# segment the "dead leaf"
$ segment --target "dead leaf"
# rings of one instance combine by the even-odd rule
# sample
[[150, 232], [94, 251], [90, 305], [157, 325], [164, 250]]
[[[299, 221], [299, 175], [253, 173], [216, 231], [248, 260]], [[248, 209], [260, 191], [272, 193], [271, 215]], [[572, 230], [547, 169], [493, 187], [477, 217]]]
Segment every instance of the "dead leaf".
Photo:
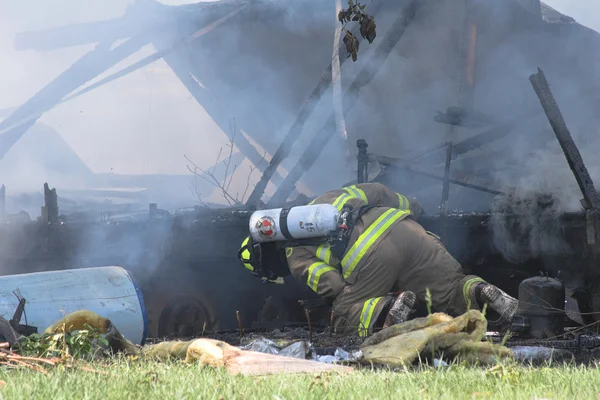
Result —
[[359, 43], [357, 39], [350, 31], [346, 31], [343, 41], [345, 45], [347, 51], [350, 55], [355, 63], [356, 59], [357, 61], [357, 55], [359, 48]]
[[360, 20], [360, 33], [363, 38], [367, 39], [371, 44], [376, 37], [376, 25], [373, 16], [363, 15]]

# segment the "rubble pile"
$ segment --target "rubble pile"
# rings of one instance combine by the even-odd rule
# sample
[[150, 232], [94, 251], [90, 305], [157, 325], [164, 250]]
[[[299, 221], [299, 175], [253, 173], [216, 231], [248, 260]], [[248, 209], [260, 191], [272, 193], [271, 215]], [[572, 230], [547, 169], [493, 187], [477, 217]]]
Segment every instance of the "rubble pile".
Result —
[[337, 335], [327, 331], [311, 333], [312, 339], [306, 337], [307, 332], [299, 328], [267, 334], [268, 338], [254, 333], [237, 338], [237, 346], [218, 339], [205, 337], [187, 340], [174, 340], [147, 344], [143, 346], [135, 345], [124, 337], [109, 320], [87, 310], [80, 310], [66, 316], [45, 330], [43, 335], [22, 336], [14, 343], [0, 343], [0, 365], [15, 368], [27, 368], [47, 374], [49, 368], [59, 365], [101, 373], [76, 362], [77, 359], [96, 360], [120, 353], [140, 359], [162, 362], [175, 359], [209, 368], [223, 368], [233, 375], [263, 375], [287, 373], [315, 373], [328, 372], [349, 373], [362, 366], [390, 368], [404, 368], [425, 363], [438, 368], [457, 362], [473, 365], [494, 365], [500, 362], [513, 361], [529, 365], [542, 365], [549, 362], [567, 363], [577, 361], [572, 351], [516, 342], [512, 346], [487, 337], [487, 320], [481, 312], [473, 310], [455, 318], [443, 313], [432, 314], [383, 329], [364, 340], [354, 337]]

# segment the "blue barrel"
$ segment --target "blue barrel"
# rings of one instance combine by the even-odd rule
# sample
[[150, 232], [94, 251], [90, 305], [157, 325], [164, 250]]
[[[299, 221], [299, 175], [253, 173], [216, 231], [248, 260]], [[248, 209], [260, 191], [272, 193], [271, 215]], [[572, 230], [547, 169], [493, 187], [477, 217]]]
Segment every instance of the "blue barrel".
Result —
[[7, 319], [12, 317], [19, 303], [16, 293], [26, 300], [25, 312], [20, 322], [37, 328], [39, 333], [67, 314], [79, 310], [90, 310], [111, 321], [123, 336], [135, 344], [145, 344], [148, 328], [148, 321], [142, 293], [132, 275], [122, 267], [114, 266], [100, 267], [0, 276], [0, 315]]

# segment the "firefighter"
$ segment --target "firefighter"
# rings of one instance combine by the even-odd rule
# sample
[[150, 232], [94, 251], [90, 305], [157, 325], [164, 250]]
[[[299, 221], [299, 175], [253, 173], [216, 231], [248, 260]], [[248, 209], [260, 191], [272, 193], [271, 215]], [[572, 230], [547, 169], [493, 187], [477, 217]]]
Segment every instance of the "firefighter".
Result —
[[[316, 245], [303, 245], [285, 248], [285, 260], [291, 274], [319, 295], [332, 300], [336, 331], [344, 333], [356, 332], [361, 336], [368, 336], [376, 330], [405, 321], [415, 306], [416, 301], [425, 302], [429, 290], [432, 312], [444, 312], [454, 316], [462, 314], [470, 308], [481, 308], [486, 304], [501, 316], [501, 321], [508, 325], [517, 309], [518, 301], [477, 276], [465, 274], [461, 266], [448, 252], [438, 237], [427, 231], [416, 222], [422, 209], [414, 199], [410, 200], [379, 183], [363, 183], [328, 192], [315, 199], [309, 204], [331, 204], [340, 211], [345, 207], [365, 210], [353, 222], [347, 244], [342, 252], [333, 250], [329, 244]], [[248, 252], [245, 239], [239, 254], [247, 269], [253, 271], [253, 267], [243, 255]], [[277, 279], [282, 273], [275, 273], [269, 280]]]

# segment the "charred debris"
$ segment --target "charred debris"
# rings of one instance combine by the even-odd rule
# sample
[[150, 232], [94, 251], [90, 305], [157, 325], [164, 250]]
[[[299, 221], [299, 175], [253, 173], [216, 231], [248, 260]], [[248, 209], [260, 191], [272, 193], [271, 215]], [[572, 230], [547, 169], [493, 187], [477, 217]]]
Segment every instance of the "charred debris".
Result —
[[[572, 327], [588, 326], [593, 331], [600, 320], [599, 224], [600, 198], [541, 68], [520, 85], [529, 86], [539, 101], [539, 109], [501, 120], [495, 115], [475, 111], [472, 106], [476, 80], [477, 17], [467, 15], [463, 22], [455, 104], [429, 118], [435, 126], [447, 128], [446, 140], [409, 157], [397, 158], [368, 152], [373, 132], [362, 132], [357, 138], [357, 179], [353, 182], [378, 181], [399, 191], [441, 186], [438, 212], [423, 216], [420, 222], [427, 229], [440, 235], [447, 248], [465, 267], [528, 304], [514, 327], [522, 343], [544, 343], [563, 348], [599, 347], [598, 338], [569, 333]], [[311, 75], [321, 76], [308, 96], [294, 94], [289, 106], [298, 112], [292, 121], [269, 120], [262, 127], [268, 133], [254, 138], [265, 146], [279, 126], [290, 126], [266, 167], [258, 167], [262, 156], [242, 134], [235, 146], [263, 173], [245, 204], [233, 209], [208, 209], [199, 207], [178, 212], [162, 210], [152, 203], [144, 214], [91, 222], [59, 213], [57, 192], [44, 185], [45, 202], [38, 222], [5, 213], [5, 187], [0, 192], [2, 262], [9, 274], [105, 265], [123, 265], [135, 275], [143, 291], [148, 311], [149, 338], [208, 336], [228, 339], [275, 329], [329, 345], [331, 313], [307, 289], [290, 280], [285, 289], [252, 283], [235, 259], [239, 244], [247, 234], [249, 213], [258, 207], [292, 205], [288, 200], [297, 190], [296, 184], [315, 163], [336, 131], [336, 115], [332, 112], [284, 177], [276, 171], [288, 158], [305, 125], [332, 83], [332, 63], [323, 66], [321, 60], [308, 66], [306, 76], [289, 71], [288, 80], [310, 88]], [[244, 23], [257, 16], [271, 20], [282, 16], [282, 11], [266, 0], [253, 5], [239, 0], [180, 7], [167, 18], [160, 18], [160, 27], [184, 17], [180, 35], [147, 35], [157, 27], [149, 23], [138, 33], [126, 21], [133, 15], [160, 15], [166, 8], [152, 2], [136, 2], [121, 20], [104, 22], [82, 35], [72, 35], [79, 27], [63, 27], [42, 38], [34, 33], [22, 34], [17, 41], [19, 48], [47, 49], [92, 41], [101, 43], [0, 123], [0, 157], [48, 110], [162, 58], [218, 125], [225, 128], [228, 117], [193, 77], [215, 72], [181, 55], [223, 24]], [[544, 134], [554, 133], [581, 192], [581, 212], [558, 213], [552, 194], [529, 192], [493, 182], [483, 170], [478, 173], [455, 168], [456, 162], [477, 150], [503, 140], [536, 113], [547, 116]], [[348, 8], [339, 21], [354, 23], [343, 42], [347, 57], [340, 57], [340, 63], [365, 60], [344, 94], [344, 116], [356, 106], [361, 90], [373, 80], [426, 4], [412, 0], [391, 4], [378, 0], [352, 14]], [[484, 193], [491, 205], [502, 199], [490, 212], [449, 210], [452, 186]], [[78, 87], [151, 42], [158, 47], [158, 52], [77, 92]], [[571, 23], [538, 2], [513, 2], [534, 5], [532, 10], [519, 8], [520, 22], [532, 29], [538, 26], [530, 20], [542, 11], [545, 24]], [[372, 54], [356, 56], [362, 38], [371, 42]], [[272, 181], [278, 188], [266, 205], [262, 201], [267, 184]], [[465, 140], [457, 140], [455, 129], [480, 130]], [[375, 23], [384, 11], [393, 16], [382, 31]], [[565, 247], [553, 246], [544, 235], [552, 231]], [[248, 103], [230, 103], [231, 109], [242, 114]], [[544, 300], [553, 304], [551, 311], [544, 308]], [[112, 42], [123, 38], [127, 40], [111, 48]], [[304, 44], [296, 51], [311, 49]]]

